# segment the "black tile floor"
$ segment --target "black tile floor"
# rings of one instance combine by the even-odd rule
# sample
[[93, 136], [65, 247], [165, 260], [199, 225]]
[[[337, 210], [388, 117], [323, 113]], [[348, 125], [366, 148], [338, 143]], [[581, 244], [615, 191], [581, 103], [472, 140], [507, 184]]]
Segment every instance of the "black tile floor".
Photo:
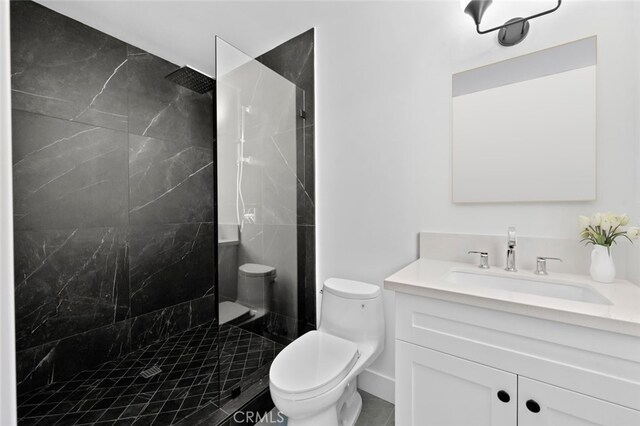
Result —
[[[19, 426], [80, 425], [133, 425], [137, 426], [156, 425], [172, 425], [181, 421], [188, 424], [188, 416], [193, 415], [205, 407], [210, 412], [231, 399], [233, 391], [247, 381], [256, 381], [256, 375], [265, 376], [269, 365], [283, 346], [260, 336], [230, 325], [217, 326], [214, 322], [210, 322], [131, 353], [123, 357], [81, 372], [69, 380], [56, 382], [46, 387], [18, 396], [18, 408]], [[161, 372], [148, 378], [141, 377], [141, 373], [153, 367], [159, 367]]]

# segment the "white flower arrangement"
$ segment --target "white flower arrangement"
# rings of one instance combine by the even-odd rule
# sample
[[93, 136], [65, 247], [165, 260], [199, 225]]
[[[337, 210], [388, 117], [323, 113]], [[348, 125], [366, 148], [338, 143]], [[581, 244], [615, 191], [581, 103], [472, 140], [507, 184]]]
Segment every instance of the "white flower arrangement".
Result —
[[615, 240], [619, 237], [623, 237], [632, 242], [640, 237], [640, 228], [636, 227], [629, 227], [625, 230], [624, 228], [629, 224], [629, 217], [625, 214], [614, 214], [610, 213], [594, 213], [591, 217], [583, 216], [579, 216], [580, 236], [585, 244], [601, 245], [610, 248], [613, 243], [617, 243]]

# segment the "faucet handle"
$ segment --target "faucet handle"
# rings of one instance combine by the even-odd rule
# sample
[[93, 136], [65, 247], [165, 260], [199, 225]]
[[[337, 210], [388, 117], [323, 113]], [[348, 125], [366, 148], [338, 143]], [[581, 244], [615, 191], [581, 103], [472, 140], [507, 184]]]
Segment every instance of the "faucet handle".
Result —
[[514, 226], [510, 226], [508, 229], [508, 245], [511, 247], [515, 247], [516, 245], [516, 229]]
[[489, 256], [487, 252], [477, 251], [469, 251], [468, 254], [479, 254], [480, 256], [480, 263], [478, 267], [482, 269], [490, 269], [488, 257]]
[[546, 269], [546, 261], [549, 260], [556, 260], [562, 262], [562, 258], [552, 257], [546, 257], [538, 256], [536, 259], [536, 269], [534, 273], [538, 275], [548, 275], [548, 273]]

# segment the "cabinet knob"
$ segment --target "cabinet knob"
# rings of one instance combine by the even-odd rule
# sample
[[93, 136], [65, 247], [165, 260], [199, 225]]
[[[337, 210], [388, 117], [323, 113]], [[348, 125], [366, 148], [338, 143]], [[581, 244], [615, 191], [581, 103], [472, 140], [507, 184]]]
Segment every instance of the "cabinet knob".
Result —
[[536, 401], [532, 400], [528, 400], [527, 402], [526, 400], [526, 406], [528, 410], [534, 413], [538, 413], [540, 410], [540, 406]]
[[502, 390], [500, 390], [499, 392], [498, 390], [497, 396], [500, 401], [504, 403], [508, 403], [510, 400], [510, 396], [506, 391]]

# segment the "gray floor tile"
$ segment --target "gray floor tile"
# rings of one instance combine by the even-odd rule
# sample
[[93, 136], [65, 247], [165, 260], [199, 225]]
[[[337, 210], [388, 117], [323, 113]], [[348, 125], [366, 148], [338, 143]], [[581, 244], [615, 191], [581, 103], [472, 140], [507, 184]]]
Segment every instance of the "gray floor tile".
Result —
[[[355, 425], [356, 426], [380, 426], [395, 425], [395, 405], [390, 403], [361, 390], [359, 390], [363, 400], [363, 405], [361, 413]], [[265, 426], [277, 424], [280, 425], [287, 425], [286, 417], [283, 422], [269, 422], [269, 419], [278, 419], [278, 412], [275, 407], [269, 417], [262, 422], [256, 424], [256, 426]]]
[[359, 390], [363, 400], [363, 405], [361, 413], [356, 423], [356, 426], [383, 426], [387, 425], [394, 412], [394, 405], [386, 401], [361, 390]]
[[391, 413], [391, 415], [387, 422], [385, 426], [395, 426], [395, 408], [394, 408]]

